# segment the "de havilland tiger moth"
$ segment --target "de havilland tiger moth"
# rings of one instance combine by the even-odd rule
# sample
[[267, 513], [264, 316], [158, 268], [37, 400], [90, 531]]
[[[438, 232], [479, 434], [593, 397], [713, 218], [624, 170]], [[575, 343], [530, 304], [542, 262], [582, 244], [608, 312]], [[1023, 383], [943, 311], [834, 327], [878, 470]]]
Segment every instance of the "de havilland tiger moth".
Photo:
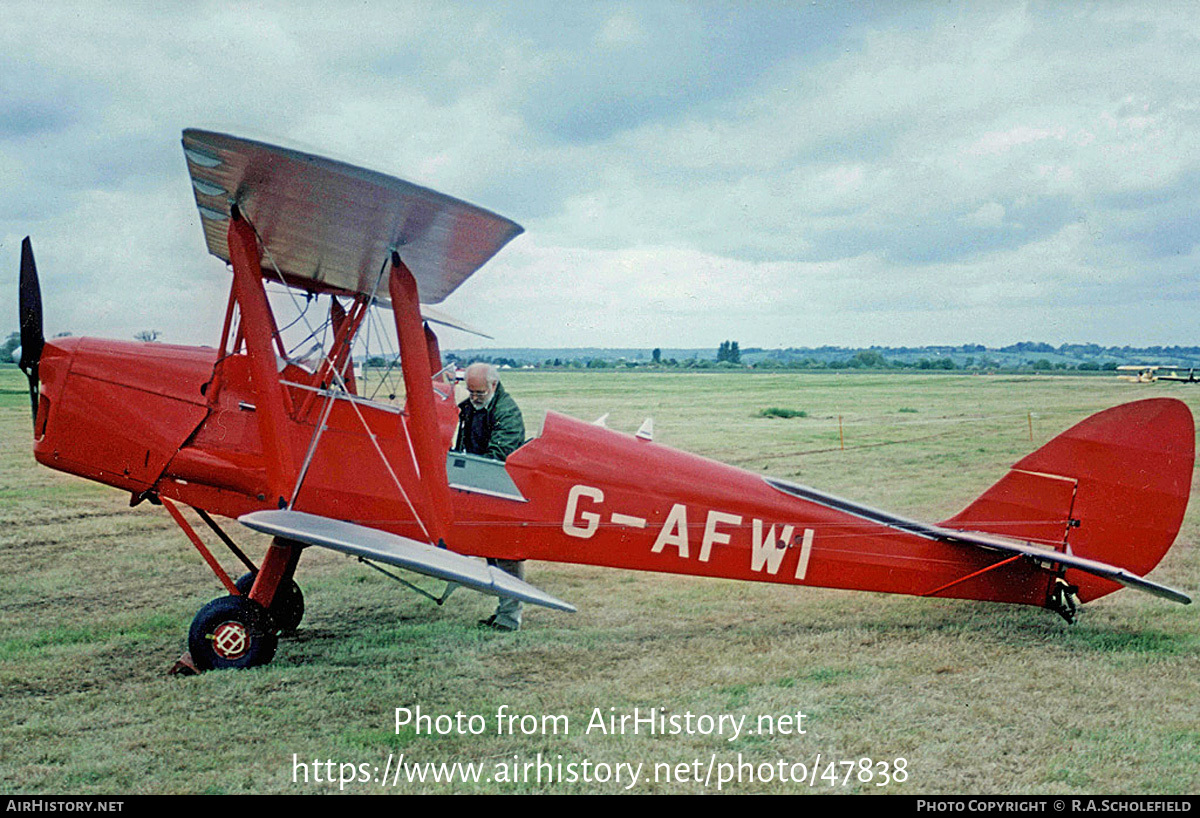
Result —
[[[208, 131], [188, 129], [181, 139], [207, 246], [232, 272], [224, 324], [215, 348], [43, 335], [41, 298], [30, 239], [23, 243], [20, 282], [21, 368], [30, 379], [36, 461], [162, 505], [209, 564], [226, 593], [201, 608], [191, 626], [187, 645], [199, 669], [251, 667], [272, 661], [280, 634], [299, 625], [305, 603], [294, 577], [304, 548], [318, 546], [434, 577], [459, 586], [569, 612], [573, 606], [478, 559], [540, 560], [709, 577], [1020, 604], [1048, 608], [1071, 621], [1078, 605], [1127, 586], [1187, 605], [1189, 596], [1145, 578], [1175, 541], [1188, 503], [1194, 456], [1194, 420], [1184, 402], [1156, 397], [1098, 412], [1027, 456], [961, 512], [935, 525], [908, 519], [784, 480], [767, 477], [656, 444], [649, 434], [631, 435], [550, 412], [540, 433], [501, 462], [450, 450], [459, 412], [431, 323], [456, 324], [434, 308], [520, 233], [520, 225], [481, 208], [387, 175], [297, 151]], [[362, 395], [354, 374], [353, 344], [371, 307], [391, 309], [405, 393], [403, 406]], [[288, 355], [265, 287], [270, 282], [327, 302], [333, 341], [320, 354], [302, 361]], [[238, 581], [225, 572], [179, 507], [189, 506], [249, 569]], [[256, 566], [213, 518], [228, 518], [274, 538]]]

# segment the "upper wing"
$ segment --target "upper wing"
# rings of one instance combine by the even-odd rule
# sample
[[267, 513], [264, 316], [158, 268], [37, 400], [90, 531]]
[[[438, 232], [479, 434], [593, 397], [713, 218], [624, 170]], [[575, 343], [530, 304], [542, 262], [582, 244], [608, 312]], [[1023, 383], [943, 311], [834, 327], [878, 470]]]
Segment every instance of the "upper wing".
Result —
[[575, 607], [552, 596], [531, 585], [489, 565], [451, 551], [390, 533], [331, 518], [290, 510], [271, 510], [250, 513], [239, 518], [239, 522], [257, 531], [370, 559], [455, 583], [492, 595], [511, 598], [559, 610], [574, 612]]
[[446, 326], [486, 338], [491, 339], [492, 337], [471, 325], [443, 311], [422, 303], [421, 308], [422, 318], [426, 321]]
[[235, 202], [255, 227], [265, 245], [264, 270], [273, 279], [276, 265], [287, 283], [309, 291], [372, 295], [379, 290], [378, 302], [387, 305], [387, 282], [379, 283], [380, 273], [394, 247], [416, 278], [421, 303], [439, 303], [523, 230], [518, 224], [476, 206], [387, 175], [305, 153], [214, 132], [190, 129], [183, 131], [183, 146], [209, 251], [228, 263], [227, 229], [231, 203]]

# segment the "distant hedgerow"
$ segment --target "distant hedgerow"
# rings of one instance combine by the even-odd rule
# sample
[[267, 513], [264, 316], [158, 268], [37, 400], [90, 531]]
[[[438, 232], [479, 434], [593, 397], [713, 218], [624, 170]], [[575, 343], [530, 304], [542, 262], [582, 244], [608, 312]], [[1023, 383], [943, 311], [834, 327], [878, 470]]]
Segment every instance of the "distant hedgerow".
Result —
[[807, 417], [807, 412], [802, 410], [797, 410], [775, 407], [761, 409], [757, 416], [769, 418], [782, 418]]

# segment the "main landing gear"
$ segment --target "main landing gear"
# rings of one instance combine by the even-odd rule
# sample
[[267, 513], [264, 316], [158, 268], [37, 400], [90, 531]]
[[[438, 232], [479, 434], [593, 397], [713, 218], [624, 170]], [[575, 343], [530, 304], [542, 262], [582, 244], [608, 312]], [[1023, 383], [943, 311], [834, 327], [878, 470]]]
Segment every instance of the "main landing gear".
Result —
[[[278, 587], [267, 612], [278, 633], [282, 635], [290, 635], [297, 630], [302, 620], [305, 609], [304, 597], [300, 588], [294, 580], [287, 580]], [[249, 597], [257, 572], [253, 571], [242, 575], [235, 584], [239, 592], [244, 596]]]
[[235, 584], [241, 595], [230, 595], [213, 600], [202, 608], [193, 620], [189, 633], [188, 644], [192, 662], [198, 670], [244, 668], [265, 665], [273, 659], [280, 634], [291, 634], [298, 628], [304, 613], [304, 599], [299, 586], [291, 578], [279, 586], [268, 609], [249, 597], [257, 573], [252, 572], [243, 575]]
[[206, 513], [197, 509], [199, 515], [249, 570], [235, 582], [224, 571], [189, 524], [170, 501], [161, 498], [162, 503], [207, 562], [221, 582], [232, 593], [209, 602], [197, 613], [189, 629], [188, 652], [183, 655], [170, 672], [188, 674], [212, 669], [247, 668], [268, 664], [274, 657], [280, 634], [290, 634], [300, 626], [305, 608], [303, 595], [293, 576], [303, 548], [302, 544], [276, 537], [257, 568]]

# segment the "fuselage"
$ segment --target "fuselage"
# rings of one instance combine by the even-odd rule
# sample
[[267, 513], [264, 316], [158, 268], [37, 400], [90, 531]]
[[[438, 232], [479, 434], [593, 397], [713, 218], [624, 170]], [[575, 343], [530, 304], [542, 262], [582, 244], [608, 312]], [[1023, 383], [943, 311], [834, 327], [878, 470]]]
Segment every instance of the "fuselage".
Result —
[[[497, 492], [456, 482], [450, 460], [453, 517], [446, 545], [463, 554], [511, 559], [532, 559], [748, 580], [1042, 605], [1050, 579], [1024, 559], [988, 571], [996, 555], [936, 540], [852, 514], [750, 472], [550, 412], [540, 436], [512, 453], [503, 468], [515, 491]], [[244, 354], [219, 359], [215, 349], [75, 338], [49, 341], [43, 354], [35, 452], [40, 463], [143, 496], [161, 496], [230, 518], [279, 505], [269, 488], [256, 414], [258, 399]], [[288, 498], [296, 509], [428, 541], [429, 504], [409, 442], [412, 431], [403, 407], [315, 389], [307, 369], [289, 363], [280, 371], [287, 409], [287, 443], [300, 487]], [[448, 450], [458, 414], [451, 386], [439, 383], [434, 389], [439, 445]]]

